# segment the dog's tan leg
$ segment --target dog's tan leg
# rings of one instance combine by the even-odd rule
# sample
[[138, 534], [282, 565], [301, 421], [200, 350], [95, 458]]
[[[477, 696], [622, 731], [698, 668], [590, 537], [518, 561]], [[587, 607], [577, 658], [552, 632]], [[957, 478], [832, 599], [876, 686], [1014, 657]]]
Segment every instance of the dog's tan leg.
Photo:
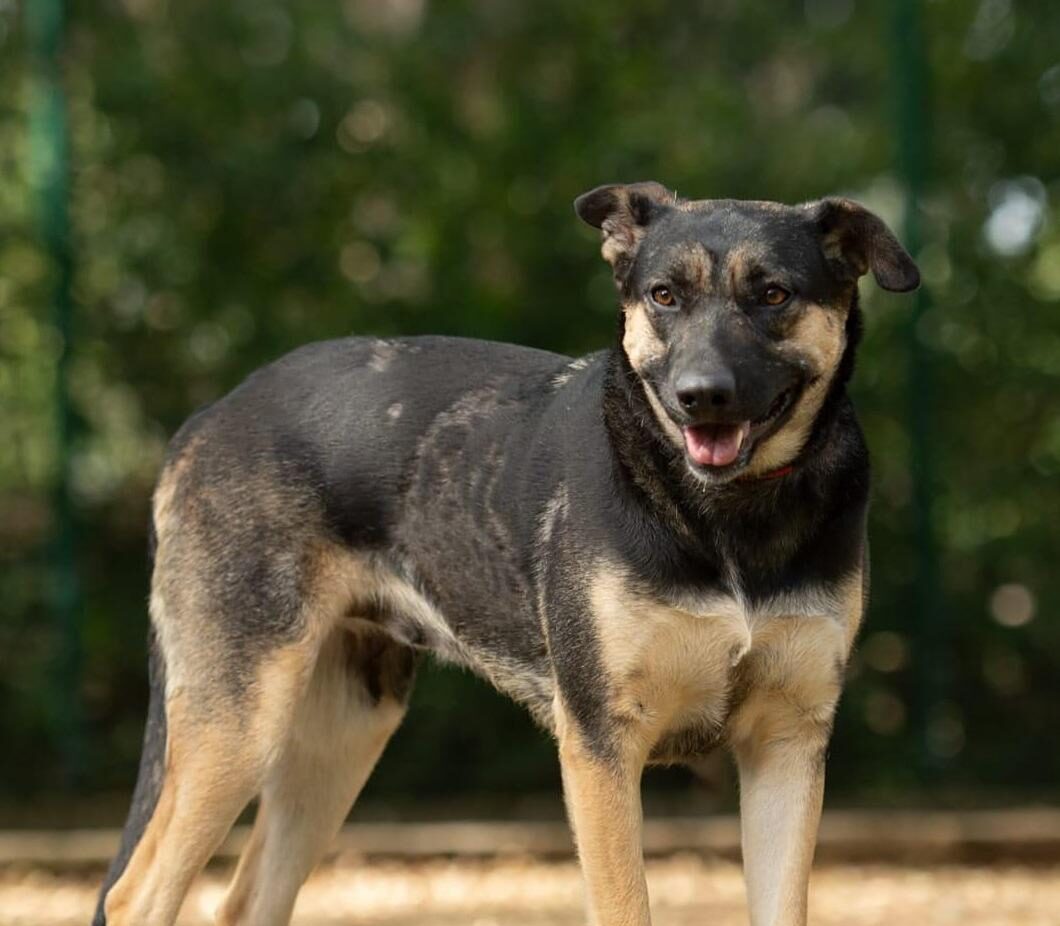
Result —
[[806, 922], [807, 890], [822, 802], [824, 778], [824, 742], [807, 731], [807, 738], [750, 744], [737, 750], [741, 792], [740, 800], [744, 867], [752, 926], [803, 926]]
[[167, 736], [164, 784], [154, 813], [122, 876], [108, 892], [104, 906], [107, 926], [169, 926], [175, 921], [190, 884], [223, 839], [241, 810], [260, 788], [269, 765], [274, 760], [290, 725], [290, 709], [302, 692], [311, 658], [307, 645], [298, 644], [276, 652], [258, 668], [256, 681], [243, 699], [216, 689], [186, 688], [175, 692], [166, 703]]
[[590, 920], [594, 926], [651, 926], [641, 841], [642, 817], [640, 786], [645, 757], [640, 745], [631, 743], [616, 756], [599, 757], [591, 750], [574, 721], [558, 706], [556, 712], [556, 727], [565, 797], [588, 893]]
[[325, 643], [308, 690], [294, 715], [290, 740], [266, 781], [252, 837], [243, 854], [230, 889], [218, 913], [218, 923], [227, 926], [284, 926], [289, 922], [299, 888], [328, 847], [405, 711], [405, 692], [412, 665], [407, 653], [394, 646], [375, 654], [371, 671], [379, 670], [378, 660], [405, 661], [407, 674], [396, 672], [382, 691], [370, 692], [348, 649], [358, 644], [342, 631]]
[[730, 718], [730, 737], [739, 769], [744, 865], [752, 926], [802, 926], [806, 923], [807, 890], [823, 796], [825, 754], [841, 686], [842, 667], [847, 647], [845, 626], [827, 617], [815, 620], [777, 622], [761, 634], [761, 649], [752, 656], [748, 671], [759, 684]]

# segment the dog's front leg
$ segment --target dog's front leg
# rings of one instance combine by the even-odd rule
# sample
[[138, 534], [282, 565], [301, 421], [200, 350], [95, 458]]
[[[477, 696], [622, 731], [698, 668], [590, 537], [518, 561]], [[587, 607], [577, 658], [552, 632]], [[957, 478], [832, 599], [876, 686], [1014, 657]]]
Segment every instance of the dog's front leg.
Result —
[[595, 749], [589, 744], [575, 721], [557, 708], [557, 733], [565, 797], [588, 893], [590, 922], [595, 926], [651, 926], [641, 840], [642, 818], [640, 785], [644, 762], [642, 752], [631, 743], [605, 752]]
[[737, 745], [735, 750], [739, 771], [743, 859], [752, 926], [802, 926], [806, 923], [808, 883], [820, 817], [824, 782], [824, 760], [828, 732], [816, 726], [808, 726], [782, 738], [756, 737]]

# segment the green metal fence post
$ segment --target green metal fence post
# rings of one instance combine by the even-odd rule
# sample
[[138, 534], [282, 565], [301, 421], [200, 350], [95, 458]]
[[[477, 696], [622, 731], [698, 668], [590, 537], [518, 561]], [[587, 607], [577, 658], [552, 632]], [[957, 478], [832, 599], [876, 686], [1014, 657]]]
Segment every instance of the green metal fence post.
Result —
[[70, 467], [73, 424], [68, 377], [72, 332], [72, 306], [71, 291], [73, 264], [68, 211], [69, 181], [69, 140], [60, 61], [64, 20], [64, 0], [33, 0], [24, 10], [31, 64], [30, 143], [31, 179], [37, 196], [40, 234], [53, 266], [52, 316], [61, 347], [56, 361], [54, 395], [57, 466], [53, 496], [54, 530], [51, 557], [50, 589], [61, 649], [55, 666], [53, 706], [65, 781], [71, 785], [80, 778], [84, 767], [84, 741], [79, 698], [81, 661], [80, 627], [81, 597], [76, 565], [74, 514], [70, 486]]
[[[923, 287], [914, 294], [906, 331], [908, 358], [907, 409], [910, 444], [909, 468], [912, 481], [912, 526], [917, 555], [917, 569], [913, 592], [918, 632], [917, 701], [914, 710], [921, 774], [928, 781], [939, 766], [939, 758], [931, 751], [929, 731], [933, 707], [944, 700], [948, 688], [947, 647], [944, 605], [940, 587], [938, 553], [932, 515], [935, 481], [932, 439], [934, 388], [930, 357], [920, 335], [921, 320], [930, 308], [930, 293]], [[904, 241], [915, 257], [924, 243], [920, 206], [929, 181], [931, 152], [928, 106], [929, 71], [919, 0], [896, 0], [894, 7], [894, 61], [898, 130], [898, 170], [904, 186]]]

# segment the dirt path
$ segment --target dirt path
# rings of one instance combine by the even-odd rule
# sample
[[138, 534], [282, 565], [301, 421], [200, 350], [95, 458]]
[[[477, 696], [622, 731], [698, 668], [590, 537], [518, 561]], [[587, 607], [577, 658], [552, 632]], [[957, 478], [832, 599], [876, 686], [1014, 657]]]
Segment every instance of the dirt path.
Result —
[[[567, 926], [582, 926], [580, 878], [573, 862], [486, 862], [362, 863], [340, 860], [315, 875], [301, 895], [294, 926]], [[831, 866], [816, 871], [811, 897], [811, 923], [820, 926], [1060, 926], [1060, 868], [973, 868], [969, 867]], [[747, 926], [742, 884], [736, 865], [679, 855], [648, 865], [655, 926]], [[33, 869], [0, 871], [0, 926], [88, 926], [97, 878], [59, 875]], [[205, 926], [224, 891], [224, 871], [200, 878], [186, 905], [182, 926]]]

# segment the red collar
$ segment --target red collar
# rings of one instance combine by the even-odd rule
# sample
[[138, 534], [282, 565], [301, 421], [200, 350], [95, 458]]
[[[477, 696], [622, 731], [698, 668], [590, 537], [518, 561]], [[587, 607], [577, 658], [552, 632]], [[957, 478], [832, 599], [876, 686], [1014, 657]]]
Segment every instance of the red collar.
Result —
[[792, 473], [796, 467], [792, 463], [761, 474], [760, 475], [739, 477], [739, 481], [755, 481], [779, 479]]

